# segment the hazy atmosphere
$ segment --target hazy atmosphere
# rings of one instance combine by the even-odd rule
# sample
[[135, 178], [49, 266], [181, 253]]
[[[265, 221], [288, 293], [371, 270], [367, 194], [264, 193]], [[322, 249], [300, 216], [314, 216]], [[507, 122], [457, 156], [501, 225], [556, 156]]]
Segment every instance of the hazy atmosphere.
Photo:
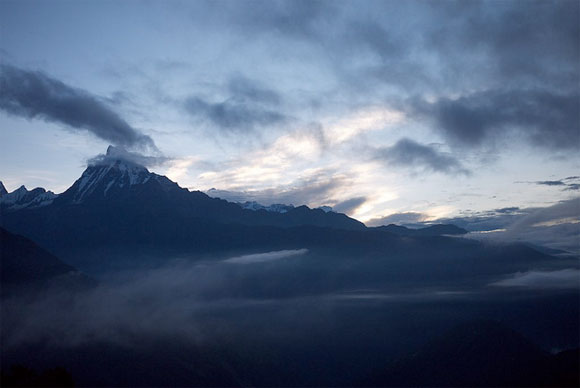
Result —
[[3, 386], [577, 386], [580, 341], [580, 4], [577, 0], [433, 1], [324, 1], [0, 0], [0, 248], [1, 276], [0, 371]]

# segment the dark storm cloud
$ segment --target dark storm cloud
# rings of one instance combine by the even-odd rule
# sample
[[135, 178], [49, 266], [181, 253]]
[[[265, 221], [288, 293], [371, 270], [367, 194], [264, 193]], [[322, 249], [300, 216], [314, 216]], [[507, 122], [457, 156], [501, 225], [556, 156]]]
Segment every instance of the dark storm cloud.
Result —
[[258, 127], [262, 127], [282, 123], [288, 119], [285, 115], [256, 104], [248, 102], [242, 99], [229, 99], [222, 102], [213, 103], [198, 97], [191, 97], [186, 100], [185, 105], [187, 112], [194, 116], [201, 116], [208, 120], [221, 129], [234, 132], [239, 131], [250, 131]]
[[[283, 38], [298, 39], [329, 51], [335, 70], [343, 71], [343, 63], [360, 74], [340, 74], [345, 77], [382, 79], [389, 84], [398, 83], [402, 79], [406, 83], [417, 81], [427, 84], [447, 86], [451, 83], [456, 86], [463, 82], [470, 83], [481, 76], [492, 77], [496, 82], [532, 86], [558, 86], [573, 90], [579, 79], [580, 41], [579, 4], [575, 1], [548, 1], [508, 2], [480, 1], [458, 2], [400, 2], [368, 1], [363, 4], [331, 1], [321, 2], [268, 1], [253, 3], [253, 7], [230, 7], [228, 20], [245, 32], [262, 34], [276, 32]], [[348, 66], [368, 50], [376, 54], [375, 63], [366, 63], [361, 69]], [[430, 58], [442, 65], [436, 66]]]
[[367, 198], [365, 197], [355, 197], [339, 203], [333, 206], [333, 210], [340, 213], [344, 213], [349, 214], [357, 209], [363, 204], [366, 202]]
[[[580, 24], [578, 20], [580, 5], [577, 1], [534, 1], [522, 2], [515, 1], [507, 2], [484, 1], [456, 2], [437, 2], [432, 5], [435, 18], [447, 22], [437, 24], [430, 35], [425, 35], [426, 44], [450, 59], [458, 55], [480, 53], [489, 58], [488, 69], [483, 69], [469, 66], [475, 72], [490, 70], [505, 82], [541, 84], [564, 86], [571, 90], [575, 90], [579, 78], [580, 46]], [[452, 59], [449, 64], [455, 69]]]
[[417, 167], [447, 174], [469, 174], [469, 171], [463, 167], [459, 161], [453, 157], [440, 152], [432, 147], [420, 144], [408, 138], [403, 138], [392, 146], [388, 147], [380, 148], [376, 150], [376, 157], [393, 166]]
[[561, 94], [543, 90], [490, 90], [466, 95], [455, 99], [443, 97], [432, 103], [417, 100], [413, 104], [414, 113], [424, 116], [433, 121], [435, 125], [447, 138], [451, 143], [464, 146], [477, 146], [493, 141], [511, 131], [524, 135], [533, 145], [554, 150], [574, 150], [580, 148], [580, 97], [579, 93], [569, 94]]
[[30, 119], [37, 118], [52, 122], [61, 123], [78, 130], [85, 130], [104, 140], [121, 146], [155, 150], [156, 148], [152, 139], [132, 127], [117, 114], [96, 97], [86, 91], [72, 87], [41, 72], [24, 70], [10, 65], [2, 64], [0, 68], [0, 109], [10, 114]]

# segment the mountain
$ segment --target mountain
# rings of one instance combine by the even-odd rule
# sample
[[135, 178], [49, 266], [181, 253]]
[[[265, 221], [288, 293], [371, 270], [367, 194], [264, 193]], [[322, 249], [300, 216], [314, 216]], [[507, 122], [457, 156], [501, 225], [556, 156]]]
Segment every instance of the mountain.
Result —
[[40, 188], [29, 192], [22, 188], [1, 198], [7, 206], [3, 210], [7, 213], [17, 210], [54, 204], [51, 209], [58, 208], [76, 211], [75, 206], [102, 206], [105, 202], [108, 207], [122, 207], [128, 212], [134, 210], [144, 216], [173, 215], [179, 218], [202, 218], [228, 224], [267, 225], [285, 227], [308, 225], [356, 230], [365, 230], [365, 225], [343, 214], [329, 213], [321, 209], [310, 209], [306, 206], [279, 208], [274, 213], [268, 209], [253, 208], [250, 210], [242, 208], [237, 204], [211, 197], [199, 191], [190, 191], [181, 187], [164, 176], [149, 172], [144, 166], [128, 158], [115, 147], [110, 146], [106, 154], [92, 160], [81, 176], [72, 186], [59, 196]]
[[[220, 190], [212, 188], [204, 192], [212, 198], [218, 198], [233, 202], [245, 209], [252, 210], [264, 210], [272, 212], [285, 213], [296, 207], [292, 204], [275, 203], [268, 205], [264, 205], [256, 201], [249, 201], [244, 199], [252, 196], [243, 192], [239, 192], [224, 190]], [[325, 212], [330, 212], [334, 210], [329, 206], [321, 206], [314, 209], [322, 210]]]
[[2, 182], [0, 180], [0, 198], [1, 198], [8, 193]]
[[254, 201], [247, 201], [243, 203], [237, 203], [244, 209], [257, 211], [258, 210], [265, 210], [271, 212], [282, 213], [286, 213], [290, 210], [294, 209], [294, 205], [277, 204], [273, 204], [268, 206], [262, 205]]
[[0, 249], [1, 255], [0, 266], [1, 296], [7, 296], [23, 290], [39, 289], [47, 286], [82, 287], [92, 285], [93, 281], [79, 272], [73, 267], [68, 265], [27, 238], [11, 233], [0, 227]]
[[36, 188], [30, 191], [23, 185], [12, 192], [8, 193], [2, 183], [0, 181], [0, 211], [12, 211], [27, 208], [34, 208], [49, 205], [58, 196], [51, 191], [47, 191], [43, 188]]
[[[106, 154], [92, 160], [81, 176], [71, 187], [44, 206], [3, 209], [0, 224], [8, 230], [30, 238], [68, 263], [88, 273], [92, 273], [138, 265], [157, 265], [166, 260], [178, 257], [199, 258], [232, 256], [283, 250], [307, 249], [310, 260], [318, 260], [318, 271], [334, 271], [339, 262], [348, 270], [341, 274], [341, 287], [354, 286], [371, 282], [383, 288], [387, 281], [400, 283], [454, 281], [469, 279], [479, 282], [485, 281], [485, 274], [496, 276], [526, 270], [539, 265], [550, 267], [550, 257], [522, 245], [488, 246], [471, 240], [432, 235], [434, 230], [440, 234], [441, 228], [426, 228], [428, 232], [411, 232], [405, 228], [407, 235], [379, 228], [367, 228], [361, 223], [343, 214], [300, 206], [290, 209], [284, 213], [244, 209], [237, 204], [185, 189], [163, 176], [149, 172], [140, 162], [110, 147]], [[338, 280], [334, 279], [323, 287], [332, 288]], [[447, 235], [454, 227], [444, 226]], [[380, 260], [372, 262], [365, 258]]]
[[364, 385], [375, 386], [463, 386], [577, 386], [579, 380], [578, 369], [578, 352], [566, 352], [553, 356], [538, 347], [518, 333], [500, 323], [493, 321], [471, 321], [457, 326], [445, 334], [427, 344], [417, 352], [394, 362]]
[[[178, 251], [204, 251], [252, 245], [269, 245], [268, 232], [251, 228], [269, 227], [288, 228], [307, 226], [330, 228], [340, 230], [366, 230], [364, 224], [345, 215], [301, 206], [288, 209], [286, 213], [243, 209], [238, 204], [211, 197], [199, 191], [189, 191], [164, 176], [149, 172], [139, 161], [131, 159], [114, 147], [109, 147], [106, 154], [92, 160], [87, 168], [68, 190], [57, 196], [50, 195], [50, 201], [40, 202], [43, 206], [31, 206], [38, 202], [32, 201], [26, 206], [3, 206], [0, 223], [8, 229], [31, 238], [72, 263], [76, 262], [75, 256], [100, 249], [121, 247], [146, 252], [152, 247], [171, 247]], [[276, 229], [273, 233], [277, 236], [275, 245], [285, 241], [283, 233]], [[14, 204], [6, 199], [10, 194], [1, 198], [4, 204]], [[25, 197], [26, 192], [21, 191], [21, 198]], [[39, 193], [47, 193], [40, 188]]]
[[451, 224], [438, 224], [423, 228], [417, 229], [411, 229], [401, 226], [393, 224], [388, 224], [390, 225], [376, 227], [373, 229], [384, 231], [395, 234], [401, 236], [431, 236], [454, 235], [461, 235], [469, 233], [464, 229]]

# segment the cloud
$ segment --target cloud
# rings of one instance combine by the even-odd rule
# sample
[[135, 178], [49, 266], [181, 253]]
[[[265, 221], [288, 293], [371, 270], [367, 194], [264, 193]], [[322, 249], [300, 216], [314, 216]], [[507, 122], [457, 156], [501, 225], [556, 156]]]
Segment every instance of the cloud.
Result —
[[444, 55], [475, 51], [484, 54], [493, 60], [491, 69], [499, 79], [508, 83], [521, 83], [532, 80], [536, 83], [543, 83], [575, 89], [571, 81], [578, 82], [578, 68], [577, 64], [580, 60], [580, 26], [578, 19], [580, 7], [577, 1], [546, 1], [527, 1], [524, 6], [517, 2], [468, 2], [459, 7], [454, 3], [439, 3], [435, 5], [441, 18], [457, 22], [441, 23], [427, 39], [426, 43], [432, 45]]
[[141, 166], [150, 167], [162, 165], [172, 160], [173, 159], [163, 156], [151, 156], [145, 155], [135, 152], [128, 151], [122, 147], [109, 146], [107, 150], [106, 154], [100, 154], [88, 160], [88, 165], [94, 165], [109, 164], [113, 161], [117, 160], [121, 160]]
[[567, 191], [576, 190], [580, 190], [580, 183], [576, 182], [580, 179], [580, 177], [576, 176], [570, 176], [565, 178], [556, 180], [543, 181], [539, 181], [533, 182], [538, 185], [551, 186], [557, 186], [562, 187], [562, 190]]
[[561, 188], [562, 191], [577, 190], [580, 186], [579, 182], [580, 178], [576, 176], [572, 176], [564, 178], [552, 180], [530, 181], [516, 181], [513, 183], [525, 183], [551, 187]]
[[393, 166], [414, 167], [418, 167], [447, 174], [469, 174], [469, 171], [463, 167], [459, 161], [453, 157], [442, 153], [432, 147], [423, 145], [404, 137], [392, 146], [388, 147], [380, 148], [376, 150], [376, 157]]
[[512, 277], [492, 283], [489, 285], [503, 287], [521, 287], [547, 289], [567, 289], [571, 288], [573, 289], [580, 288], [580, 270], [571, 268], [553, 271], [537, 271], [519, 272], [513, 275]]
[[367, 198], [363, 196], [359, 197], [355, 197], [338, 203], [333, 206], [333, 210], [340, 213], [350, 214], [352, 213], [367, 201]]
[[559, 180], [536, 181], [535, 183], [539, 185], [564, 187], [563, 188], [564, 191], [568, 191], [579, 190], [580, 188], [580, 183], [570, 183], [570, 181], [573, 181], [578, 179], [578, 177], [569, 177]]
[[266, 1], [256, 2], [254, 7], [240, 7], [234, 3], [234, 7], [228, 12], [229, 22], [238, 25], [244, 32], [261, 33], [266, 31], [271, 34], [274, 33], [291, 39], [314, 40], [320, 34], [324, 32], [321, 28], [321, 21], [331, 19], [335, 12], [335, 7], [331, 3], [322, 1], [300, 0], [294, 1]]
[[[473, 214], [469, 216], [450, 218], [439, 218], [437, 222], [454, 224], [473, 232], [469, 236], [478, 239], [506, 241], [516, 241], [527, 242], [546, 247], [562, 250], [576, 254], [580, 254], [580, 246], [577, 241], [580, 234], [580, 197], [558, 202], [551, 206], [536, 208], [508, 208]], [[478, 232], [495, 232], [493, 233], [476, 233]]]
[[61, 123], [78, 130], [85, 130], [102, 139], [120, 146], [145, 150], [156, 150], [153, 140], [132, 127], [102, 101], [86, 91], [72, 87], [41, 72], [25, 70], [3, 63], [0, 67], [0, 109], [10, 114], [30, 119], [37, 118], [52, 122]]
[[229, 258], [223, 261], [226, 263], [239, 264], [248, 264], [268, 262], [273, 261], [280, 260], [285, 258], [297, 256], [305, 254], [308, 252], [308, 249], [300, 249], [296, 250], [289, 250], [275, 251], [263, 253], [246, 255]]
[[431, 91], [436, 93], [479, 89], [481, 84], [496, 86], [505, 85], [541, 86], [547, 88], [573, 90], [579, 79], [580, 46], [579, 7], [575, 1], [527, 1], [524, 7], [520, 2], [504, 2], [472, 1], [460, 4], [453, 2], [367, 2], [363, 8], [349, 2], [297, 1], [267, 1], [254, 3], [255, 7], [246, 7], [233, 3], [224, 11], [223, 7], [214, 7], [214, 11], [226, 14], [224, 21], [228, 26], [234, 26], [238, 33], [271, 38], [273, 44], [295, 55], [310, 53], [313, 61], [319, 61], [336, 74], [341, 84], [368, 95], [371, 83], [375, 90], [387, 85], [397, 87], [401, 90], [418, 92]]
[[209, 196], [237, 202], [255, 201], [263, 205], [281, 204], [294, 205], [299, 206], [304, 204], [312, 206], [319, 206], [331, 203], [334, 193], [346, 185], [345, 179], [340, 177], [327, 176], [323, 173], [294, 182], [288, 186], [282, 186], [260, 190], [242, 191], [210, 189], [206, 192]]
[[536, 209], [523, 216], [519, 219], [510, 227], [510, 231], [513, 233], [534, 227], [534, 225], [551, 223], [563, 219], [576, 218], [580, 223], [580, 197], [579, 197], [564, 201], [548, 207]]
[[557, 181], [551, 180], [547, 181], [540, 181], [534, 182], [539, 185], [554, 186], [562, 186], [566, 184], [560, 180], [555, 180]]
[[218, 103], [209, 102], [199, 97], [194, 96], [187, 99], [185, 103], [185, 108], [187, 112], [194, 116], [201, 116], [208, 120], [220, 129], [231, 132], [246, 132], [254, 130], [257, 127], [263, 127], [278, 124], [289, 120], [285, 115], [256, 104], [248, 102], [242, 99], [229, 99]]
[[[563, 77], [573, 72], [577, 73], [577, 67], [573, 65], [580, 60], [580, 27], [578, 23], [578, 15], [580, 8], [576, 1], [553, 1], [533, 0], [525, 2], [525, 6], [517, 2], [506, 2], [499, 4], [492, 1], [473, 1], [459, 5], [453, 2], [445, 3], [435, 3], [428, 9], [430, 22], [427, 27], [433, 34], [425, 36], [425, 45], [441, 52], [442, 57], [452, 53], [456, 54], [469, 49], [488, 56], [497, 61], [491, 69], [499, 76], [515, 78], [521, 83], [522, 78], [531, 77], [556, 76], [559, 71]], [[561, 68], [549, 68], [557, 63]]]
[[417, 100], [412, 103], [414, 112], [432, 121], [438, 130], [442, 132], [452, 144], [473, 147], [482, 145], [514, 132], [522, 135], [530, 142], [536, 146], [553, 150], [577, 150], [580, 146], [578, 135], [580, 131], [580, 94], [576, 93], [565, 94], [537, 89], [520, 89], [516, 90], [489, 90], [463, 95], [457, 98], [442, 97], [433, 102]]

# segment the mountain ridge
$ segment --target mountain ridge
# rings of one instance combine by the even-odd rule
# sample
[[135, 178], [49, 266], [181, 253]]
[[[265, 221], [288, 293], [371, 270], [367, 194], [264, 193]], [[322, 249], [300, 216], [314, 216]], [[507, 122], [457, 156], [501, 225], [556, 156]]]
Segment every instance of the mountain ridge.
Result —
[[[97, 271], [108, 266], [116, 266], [121, 259], [137, 266], [149, 257], [158, 263], [168, 258], [183, 257], [195, 258], [232, 256], [292, 249], [308, 249], [310, 255], [346, 259], [353, 258], [360, 259], [369, 257], [389, 260], [381, 261], [381, 274], [393, 280], [402, 277], [405, 281], [425, 277], [436, 279], [461, 276], [474, 276], [478, 273], [473, 266], [483, 266], [491, 273], [527, 269], [535, 261], [545, 261], [549, 257], [522, 245], [507, 245], [503, 247], [487, 247], [476, 241], [442, 236], [436, 233], [403, 235], [379, 228], [368, 228], [362, 223], [343, 214], [301, 206], [295, 207], [283, 213], [243, 209], [239, 204], [211, 197], [199, 191], [190, 191], [165, 177], [149, 172], [144, 166], [104, 155], [89, 166], [71, 187], [44, 206], [30, 207], [1, 212], [0, 225], [12, 232], [26, 236], [81, 270], [90, 273], [89, 269]], [[365, 261], [359, 264], [366, 277]], [[487, 255], [493, 258], [485, 261], [478, 259]], [[417, 271], [415, 265], [426, 270]], [[378, 279], [378, 274], [371, 274]]]

